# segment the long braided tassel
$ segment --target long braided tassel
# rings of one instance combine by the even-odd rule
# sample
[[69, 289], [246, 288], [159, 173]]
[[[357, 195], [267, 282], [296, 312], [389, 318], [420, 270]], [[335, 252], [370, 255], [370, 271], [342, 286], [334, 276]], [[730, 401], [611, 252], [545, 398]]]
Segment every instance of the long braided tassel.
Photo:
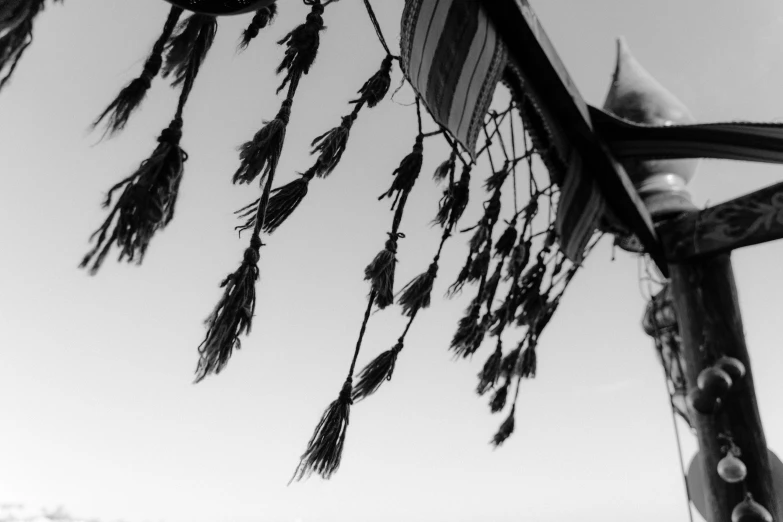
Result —
[[322, 16], [324, 9], [319, 0], [308, 0], [304, 2], [312, 7], [305, 23], [298, 26], [278, 43], [287, 46], [284, 57], [276, 72], [288, 71], [279, 91], [287, 85], [287, 95], [276, 118], [264, 126], [251, 140], [240, 147], [240, 166], [234, 176], [234, 182], [251, 183], [261, 174], [262, 195], [256, 203], [242, 210], [252, 214], [252, 233], [249, 246], [238, 269], [223, 281], [224, 293], [214, 310], [207, 320], [207, 333], [199, 348], [199, 359], [196, 371], [196, 383], [201, 382], [207, 375], [219, 373], [227, 364], [235, 349], [241, 349], [240, 336], [250, 333], [256, 300], [255, 285], [259, 275], [258, 263], [260, 259], [261, 238], [270, 205], [270, 197], [294, 98], [301, 79], [309, 70], [316, 57], [320, 41], [319, 33], [324, 27]]
[[[208, 374], [218, 374], [227, 364], [235, 349], [241, 349], [240, 336], [250, 334], [256, 301], [255, 284], [259, 277], [258, 263], [260, 259], [260, 249], [263, 245], [261, 238], [276, 168], [272, 167], [267, 175], [259, 203], [254, 209], [255, 213], [250, 244], [244, 253], [243, 259], [238, 269], [233, 273], [228, 275], [221, 285], [225, 289], [222, 297], [206, 321], [208, 329], [205, 337], [198, 349], [200, 358], [197, 366], [195, 383], [201, 382]], [[298, 76], [289, 86], [288, 96], [282, 106], [291, 106], [299, 81]]]
[[133, 80], [121, 90], [117, 96], [107, 107], [92, 124], [93, 131], [105, 120], [104, 136], [112, 136], [124, 129], [132, 114], [141, 104], [151, 86], [152, 81], [159, 73], [162, 66], [165, 47], [175, 30], [183, 9], [176, 6], [172, 6], [166, 22], [159, 38], [155, 43], [151, 52], [144, 65], [141, 75]]
[[[399, 168], [394, 171], [397, 195], [396, 206], [388, 239], [384, 248], [365, 269], [365, 279], [370, 281], [371, 289], [361, 329], [347, 377], [337, 399], [333, 401], [324, 413], [311, 438], [291, 481], [298, 480], [309, 476], [314, 472], [326, 479], [330, 478], [340, 465], [349, 417], [354, 395], [353, 380], [356, 364], [361, 348], [363, 338], [373, 306], [377, 305], [381, 309], [393, 302], [393, 290], [396, 244], [398, 238], [405, 237], [399, 231], [406, 202], [421, 168], [422, 143], [421, 120], [419, 112], [419, 132], [413, 152], [404, 158]], [[363, 396], [374, 384], [360, 378], [359, 394]], [[407, 181], [403, 183], [396, 183], [403, 176]]]
[[174, 118], [158, 139], [159, 144], [149, 158], [142, 162], [137, 171], [111, 188], [104, 203], [104, 207], [111, 206], [113, 193], [121, 189], [121, 193], [114, 207], [102, 225], [91, 237], [97, 244], [83, 259], [80, 266], [89, 269], [91, 274], [97, 273], [113, 245], [120, 249], [119, 260], [135, 261], [140, 264], [155, 233], [164, 228], [172, 221], [187, 154], [179, 146], [182, 133], [182, 115], [205, 54], [214, 36], [214, 26], [204, 23], [199, 32], [194, 34], [192, 47], [182, 78], [182, 89]]

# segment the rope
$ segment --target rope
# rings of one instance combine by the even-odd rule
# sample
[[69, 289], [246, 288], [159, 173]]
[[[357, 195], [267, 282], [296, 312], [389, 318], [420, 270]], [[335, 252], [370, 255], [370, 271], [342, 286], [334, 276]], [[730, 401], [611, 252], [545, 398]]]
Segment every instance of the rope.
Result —
[[388, 55], [393, 56], [383, 34], [374, 11], [369, 1], [370, 0], [363, 0], [369, 17], [372, 23], [375, 30], [377, 36], [381, 44]]
[[[667, 390], [669, 396], [670, 408], [674, 428], [680, 466], [686, 497], [687, 508], [690, 522], [693, 522], [692, 501], [688, 485], [680, 434], [676, 416], [676, 409], [674, 403], [671, 389], [669, 389], [668, 383], [672, 382], [671, 375], [662, 357], [662, 364], [667, 384]], [[656, 349], [662, 354], [660, 346], [661, 333], [658, 326], [657, 315], [660, 309], [651, 288], [655, 281], [653, 274], [651, 272], [649, 262], [644, 262], [645, 276], [652, 305], [652, 324], [654, 329]]]

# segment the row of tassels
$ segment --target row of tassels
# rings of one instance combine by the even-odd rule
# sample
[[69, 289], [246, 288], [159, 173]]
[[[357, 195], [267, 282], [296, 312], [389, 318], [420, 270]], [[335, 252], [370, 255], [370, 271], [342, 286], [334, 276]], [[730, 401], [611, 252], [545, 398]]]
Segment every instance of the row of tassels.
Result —
[[[517, 385], [508, 416], [491, 442], [499, 446], [512, 434], [521, 379], [535, 376], [537, 342], [578, 267], [564, 269], [565, 257], [553, 249], [556, 239], [550, 222], [540, 252], [533, 254], [533, 222], [539, 212], [539, 199], [550, 198], [550, 220], [554, 189], [530, 190], [530, 203], [511, 217], [497, 240], [493, 239], [501, 219], [501, 198], [506, 181], [513, 179], [516, 208], [516, 164], [527, 159], [531, 177], [533, 147], [518, 157], [506, 155], [503, 165], [496, 169], [489, 154], [492, 172], [483, 186], [489, 194], [481, 220], [463, 232], [472, 231], [466, 262], [447, 294], [458, 295], [466, 285], [477, 285], [477, 290], [451, 341], [451, 349], [459, 359], [473, 356], [488, 335], [497, 337], [496, 347], [479, 374], [478, 395], [494, 390], [489, 406], [493, 413], [504, 410], [514, 377]], [[255, 309], [262, 233], [273, 234], [303, 202], [313, 178], [326, 178], [337, 168], [348, 145], [351, 129], [363, 107], [376, 107], [389, 92], [394, 56], [387, 52], [378, 71], [361, 87], [349, 113], [341, 118], [340, 124], [315, 138], [311, 143], [315, 162], [295, 180], [273, 189], [297, 88], [314, 63], [320, 46], [324, 6], [319, 0], [304, 0], [312, 8], [305, 21], [277, 43], [286, 47], [284, 57], [276, 71], [284, 76], [277, 92], [288, 89], [277, 115], [239, 148], [240, 163], [231, 180], [236, 184], [260, 183], [262, 195], [236, 212], [243, 221], [236, 229], [252, 233], [239, 267], [222, 281], [223, 295], [206, 321], [207, 332], [200, 348], [195, 382], [222, 371], [240, 344], [240, 336], [250, 333]], [[428, 308], [444, 245], [452, 235], [469, 202], [472, 164], [465, 162], [453, 143], [450, 157], [435, 170], [435, 181], [446, 184], [433, 224], [443, 229], [435, 256], [427, 269], [394, 294], [398, 242], [405, 236], [399, 231], [407, 199], [422, 169], [424, 138], [442, 133], [423, 134], [420, 104], [417, 100], [419, 131], [412, 149], [393, 173], [392, 185], [378, 199], [392, 199], [393, 221], [384, 247], [365, 269], [365, 278], [370, 284], [368, 302], [348, 374], [337, 399], [330, 404], [315, 430], [292, 480], [298, 480], [315, 473], [327, 479], [339, 468], [352, 404], [375, 393], [392, 375], [409, 330], [420, 310]], [[196, 13], [180, 23], [182, 9], [173, 7], [139, 77], [127, 85], [93, 124], [104, 124], [106, 136], [120, 132], [143, 100], [154, 78], [160, 75], [182, 90], [171, 125], [161, 133], [156, 148], [134, 173], [111, 188], [103, 205], [109, 208], [115, 194], [120, 194], [104, 223], [91, 237], [96, 243], [81, 264], [95, 274], [114, 245], [120, 250], [119, 259], [141, 262], [154, 234], [171, 223], [187, 154], [179, 146], [182, 133], [182, 114], [196, 77], [216, 34], [216, 18]], [[396, 302], [409, 319], [397, 342], [356, 373], [356, 365], [372, 309], [385, 309]], [[276, 16], [275, 3], [258, 11], [239, 42], [242, 49]], [[508, 325], [528, 328], [521, 342], [508, 353], [504, 353], [501, 338]], [[487, 143], [478, 153], [488, 152], [493, 138], [500, 132], [498, 121], [515, 110], [525, 109], [520, 102], [512, 102], [503, 116], [492, 114], [495, 130], [491, 136], [485, 127]], [[505, 297], [495, 306], [500, 284], [507, 285]], [[457, 178], [457, 159], [465, 163]]]

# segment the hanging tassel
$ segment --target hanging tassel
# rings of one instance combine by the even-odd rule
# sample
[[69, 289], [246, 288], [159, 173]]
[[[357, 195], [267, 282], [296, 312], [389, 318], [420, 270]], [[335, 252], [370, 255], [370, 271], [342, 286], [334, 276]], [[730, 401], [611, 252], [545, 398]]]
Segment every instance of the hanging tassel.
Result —
[[536, 350], [536, 345], [532, 338], [528, 345], [521, 354], [520, 360], [518, 362], [518, 370], [516, 373], [523, 378], [534, 378], [536, 374], [537, 364]]
[[181, 7], [172, 6], [162, 32], [145, 63], [141, 75], [132, 81], [125, 87], [120, 92], [97, 119], [92, 124], [93, 131], [102, 121], [106, 120], [106, 128], [103, 136], [111, 136], [123, 130], [132, 114], [141, 104], [151, 86], [151, 82], [159, 74], [163, 60], [163, 55], [166, 44], [173, 34], [183, 10]]
[[[472, 252], [478, 252], [484, 244], [488, 241], [490, 237], [490, 233], [486, 225], [486, 221], [483, 217], [482, 220], [475, 228], [476, 230], [471, 238], [469, 242], [469, 247]], [[462, 231], [464, 232], [470, 229]]]
[[172, 86], [178, 86], [185, 81], [190, 64], [195, 63], [197, 68], [201, 66], [214, 41], [217, 29], [217, 21], [215, 17], [196, 13], [180, 23], [175, 34], [166, 46], [167, 54], [163, 74], [164, 79], [174, 75]]
[[504, 165], [502, 169], [494, 173], [485, 181], [484, 186], [487, 192], [494, 192], [499, 191], [506, 180], [509, 174], [508, 165]]
[[349, 421], [350, 407], [352, 403], [352, 381], [350, 377], [345, 381], [338, 398], [329, 405], [316, 428], [305, 452], [302, 456], [299, 464], [289, 484], [293, 481], [308, 477], [314, 472], [328, 480], [339, 468]]
[[470, 274], [473, 262], [473, 258], [471, 254], [469, 254], [465, 264], [462, 268], [459, 273], [456, 281], [449, 288], [446, 295], [449, 297], [452, 297], [461, 291], [467, 281]]
[[371, 290], [376, 294], [375, 302], [381, 310], [392, 304], [394, 300], [393, 288], [396, 262], [397, 240], [405, 235], [397, 233], [388, 233], [389, 237], [385, 244], [384, 250], [378, 253], [374, 259], [365, 269], [365, 280], [371, 281]]
[[497, 413], [501, 411], [505, 406], [507, 400], [509, 385], [510, 387], [510, 380], [507, 378], [503, 385], [497, 389], [492, 398], [490, 402], [490, 409], [492, 413]]
[[[265, 218], [262, 230], [270, 234], [276, 231], [278, 227], [284, 223], [297, 208], [308, 192], [309, 183], [315, 175], [315, 170], [311, 168], [297, 179], [283, 186], [272, 190], [265, 213]], [[246, 217], [247, 222], [234, 228], [241, 232], [255, 228], [261, 197], [252, 203], [234, 212], [241, 219]]]
[[514, 248], [511, 253], [508, 266], [508, 271], [505, 280], [517, 280], [529, 263], [531, 246], [531, 242], [529, 239], [525, 241], [518, 243]]
[[210, 374], [219, 374], [228, 362], [234, 350], [241, 348], [240, 335], [250, 333], [256, 303], [255, 284], [259, 277], [258, 265], [262, 243], [260, 237], [253, 235], [250, 245], [245, 251], [243, 261], [235, 272], [227, 276], [220, 286], [225, 289], [223, 296], [206, 322], [208, 329], [206, 336], [198, 349], [200, 357], [196, 372], [196, 384]]
[[320, 153], [317, 162], [317, 171], [318, 177], [325, 178], [334, 170], [341, 159], [346, 148], [352, 125], [358, 114], [352, 113], [347, 116], [343, 116], [341, 125], [332, 129], [313, 140], [311, 144], [313, 148], [311, 154]]
[[[113, 209], [101, 227], [91, 236], [91, 240], [97, 238], [95, 246], [84, 258], [79, 267], [84, 268], [91, 264], [90, 273], [94, 275], [100, 268], [112, 245], [116, 244], [120, 251], [119, 261], [125, 258], [130, 262], [136, 260], [140, 265], [154, 233], [166, 227], [173, 217], [185, 160], [188, 156], [180, 147], [182, 120], [176, 117], [158, 139], [159, 143], [152, 155], [140, 165], [137, 171], [111, 188], [103, 204], [104, 208], [110, 206], [114, 192], [123, 189]], [[114, 228], [109, 236], [109, 230], [114, 222]]]
[[459, 356], [466, 358], [476, 351], [482, 342], [484, 334], [481, 323], [479, 320], [479, 311], [480, 305], [474, 302], [470, 307], [468, 315], [460, 319], [457, 330], [452, 339], [450, 347]]
[[498, 447], [504, 443], [514, 432], [515, 424], [514, 415], [515, 417], [515, 406], [512, 406], [509, 416], [501, 425], [497, 433], [495, 434], [491, 443], [494, 447]]
[[491, 307], [493, 301], [500, 281], [501, 274], [503, 263], [499, 261], [492, 276], [491, 276], [486, 280], [482, 297], [482, 302], [486, 303], [488, 307]]
[[433, 261], [425, 273], [421, 274], [415, 278], [404, 287], [398, 302], [402, 308], [402, 313], [407, 316], [412, 317], [418, 310], [429, 307], [431, 302], [431, 293], [438, 269], [438, 263]]
[[496, 348], [485, 363], [480, 373], [478, 374], [480, 382], [477, 388], [477, 393], [480, 395], [484, 395], [488, 390], [496, 385], [500, 377], [502, 357], [502, 341], [498, 340]]
[[359, 91], [360, 98], [349, 102], [355, 104], [365, 103], [371, 108], [375, 107], [384, 99], [387, 94], [391, 84], [391, 72], [393, 56], [387, 55], [383, 60], [380, 69], [369, 79], [365, 83]]
[[489, 268], [490, 258], [490, 248], [485, 248], [474, 258], [469, 275], [468, 280], [472, 282], [479, 281], [486, 277]]
[[457, 159], [456, 151], [452, 150], [449, 159], [444, 162], [440, 164], [433, 175], [433, 179], [437, 182], [441, 182], [447, 179], [452, 179], [455, 173], [456, 167], [456, 157]]
[[287, 98], [283, 102], [275, 119], [265, 123], [264, 127], [256, 133], [253, 139], [239, 147], [241, 164], [232, 178], [233, 183], [251, 183], [261, 174], [261, 184], [270, 173], [275, 170], [281, 155], [287, 127], [290, 118], [292, 102], [292, 98]]
[[306, 173], [302, 174], [300, 178], [283, 186], [273, 190], [266, 212], [266, 218], [264, 222], [263, 230], [271, 235], [296, 209], [307, 194], [309, 183], [312, 178], [314, 173], [309, 170]]
[[538, 339], [543, 331], [549, 323], [553, 316], [559, 304], [559, 298], [557, 298], [552, 301], [546, 303], [542, 308], [542, 310], [539, 315], [533, 323], [531, 334], [534, 339]]
[[459, 181], [449, 186], [440, 202], [438, 214], [433, 222], [438, 224], [443, 227], [448, 223], [450, 227], [457, 224], [467, 206], [469, 199], [470, 167], [466, 166], [463, 170]]
[[15, 3], [11, 2], [1, 7], [4, 16], [2, 21], [4, 26], [0, 28], [0, 78], [0, 92], [10, 80], [24, 53], [33, 40], [33, 23], [35, 18], [44, 7], [44, 0], [22, 0]]
[[519, 358], [522, 348], [522, 342], [516, 348], [503, 357], [501, 364], [501, 368], [500, 373], [505, 379], [509, 380], [513, 374]]
[[307, 15], [306, 22], [298, 26], [277, 43], [287, 46], [284, 57], [276, 71], [279, 75], [283, 70], [287, 71], [284, 79], [277, 90], [278, 93], [290, 82], [295, 78], [308, 74], [310, 69], [316, 58], [320, 43], [320, 31], [324, 29], [324, 23], [322, 17], [324, 7], [319, 0], [311, 0], [311, 12]]
[[517, 231], [513, 222], [509, 224], [509, 225], [499, 238], [495, 246], [495, 255], [498, 257], [504, 258], [511, 254], [517, 239]]
[[509, 322], [514, 318], [516, 309], [518, 308], [517, 290], [512, 286], [506, 298], [495, 310], [491, 321], [496, 325], [491, 331], [491, 335], [496, 336], [500, 336]]
[[392, 209], [396, 206], [401, 194], [409, 192], [412, 188], [421, 170], [423, 159], [423, 136], [419, 135], [416, 139], [412, 152], [404, 158], [397, 169], [392, 174], [395, 178], [389, 190], [383, 194], [378, 199], [380, 200], [387, 197], [391, 197], [396, 194]]
[[244, 31], [237, 50], [241, 51], [246, 50], [251, 41], [258, 36], [260, 30], [263, 29], [272, 23], [277, 14], [277, 4], [273, 2], [269, 5], [262, 8], [257, 11], [248, 27]]
[[398, 354], [403, 349], [403, 342], [399, 341], [394, 347], [380, 354], [361, 371], [358, 378], [358, 383], [354, 388], [352, 397], [354, 401], [359, 401], [366, 398], [377, 391], [384, 382], [391, 380]]

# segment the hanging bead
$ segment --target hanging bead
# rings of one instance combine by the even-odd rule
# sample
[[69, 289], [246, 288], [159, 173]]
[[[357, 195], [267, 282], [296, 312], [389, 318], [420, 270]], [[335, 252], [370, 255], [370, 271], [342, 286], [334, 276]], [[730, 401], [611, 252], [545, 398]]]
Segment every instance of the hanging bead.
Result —
[[732, 522], [773, 522], [773, 518], [769, 511], [761, 505], [754, 501], [751, 494], [747, 493], [746, 498], [735, 507], [732, 512]]
[[729, 375], [733, 382], [735, 382], [743, 378], [746, 373], [745, 365], [737, 359], [732, 357], [724, 356], [717, 360], [714, 366], [724, 371]]
[[686, 401], [690, 409], [699, 413], [706, 415], [713, 414], [718, 408], [720, 404], [720, 399], [714, 396], [709, 394], [698, 388], [693, 388], [687, 395]]
[[717, 467], [717, 471], [720, 477], [725, 481], [729, 483], [737, 483], [743, 481], [747, 475], [747, 469], [745, 464], [738, 457], [734, 455], [733, 451], [729, 450], [724, 458], [720, 460]]
[[697, 379], [697, 387], [707, 394], [718, 399], [723, 398], [732, 386], [732, 380], [728, 373], [717, 367], [710, 367], [703, 370], [699, 375]]

